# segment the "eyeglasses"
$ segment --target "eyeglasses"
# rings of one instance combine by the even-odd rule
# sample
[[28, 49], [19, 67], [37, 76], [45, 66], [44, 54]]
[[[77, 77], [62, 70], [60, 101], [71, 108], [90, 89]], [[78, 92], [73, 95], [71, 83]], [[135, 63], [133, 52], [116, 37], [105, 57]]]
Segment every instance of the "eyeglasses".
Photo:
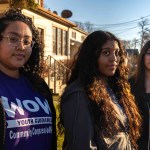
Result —
[[36, 42], [29, 40], [31, 39], [25, 39], [21, 40], [20, 37], [12, 35], [7, 35], [9, 36], [2, 36], [2, 37], [7, 39], [7, 40], [11, 46], [16, 47], [22, 42], [24, 46], [25, 49], [33, 48], [33, 47], [35, 43]]

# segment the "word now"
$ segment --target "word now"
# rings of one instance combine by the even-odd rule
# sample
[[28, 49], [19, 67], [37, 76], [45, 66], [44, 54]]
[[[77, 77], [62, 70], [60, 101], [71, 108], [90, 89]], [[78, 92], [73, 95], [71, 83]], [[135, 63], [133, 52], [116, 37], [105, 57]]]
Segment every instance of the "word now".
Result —
[[24, 115], [25, 114], [24, 112], [24, 108], [30, 112], [37, 112], [41, 109], [39, 108], [42, 108], [46, 114], [50, 114], [51, 112], [49, 105], [47, 101], [48, 100], [42, 100], [42, 101], [37, 97], [33, 97], [36, 99], [34, 100], [20, 100], [16, 98], [16, 103], [12, 102], [9, 102], [8, 98], [3, 96], [1, 96], [2, 100], [2, 105], [3, 103], [4, 109], [5, 109], [8, 116], [14, 118], [12, 117], [16, 117], [15, 116], [16, 109], [18, 111], [20, 115]]

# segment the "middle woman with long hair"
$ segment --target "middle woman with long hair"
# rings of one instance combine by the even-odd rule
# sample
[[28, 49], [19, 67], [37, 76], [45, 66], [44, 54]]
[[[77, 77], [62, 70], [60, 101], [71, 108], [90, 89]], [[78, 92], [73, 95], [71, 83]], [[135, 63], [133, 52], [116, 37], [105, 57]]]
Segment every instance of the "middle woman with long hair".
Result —
[[137, 149], [137, 145], [136, 142], [140, 135], [141, 118], [137, 107], [134, 98], [130, 92], [130, 86], [128, 83], [128, 73], [124, 62], [125, 60], [125, 53], [118, 38], [110, 32], [99, 31], [95, 31], [88, 36], [87, 37], [81, 46], [74, 64], [72, 68], [72, 72], [66, 88], [61, 98], [60, 109], [61, 110], [60, 117], [60, 122], [64, 128], [64, 132], [65, 136], [63, 147], [64, 150], [130, 150]]

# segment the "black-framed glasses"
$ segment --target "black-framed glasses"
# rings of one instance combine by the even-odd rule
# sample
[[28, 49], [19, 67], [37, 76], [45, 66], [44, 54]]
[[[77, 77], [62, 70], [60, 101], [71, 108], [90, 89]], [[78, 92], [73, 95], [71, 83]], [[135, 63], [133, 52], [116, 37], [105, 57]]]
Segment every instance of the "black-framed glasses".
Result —
[[35, 42], [27, 38], [26, 38], [22, 40], [21, 41], [20, 37], [13, 35], [8, 35], [6, 36], [2, 36], [2, 38], [6, 38], [8, 42], [12, 47], [16, 47], [22, 42], [25, 49], [33, 48], [33, 47], [35, 43]]

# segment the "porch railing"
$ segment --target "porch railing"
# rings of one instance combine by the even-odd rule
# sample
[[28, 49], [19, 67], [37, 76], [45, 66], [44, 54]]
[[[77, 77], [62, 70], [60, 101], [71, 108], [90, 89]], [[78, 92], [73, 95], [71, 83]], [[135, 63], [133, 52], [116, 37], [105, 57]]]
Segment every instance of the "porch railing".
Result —
[[65, 85], [69, 75], [70, 75], [70, 69], [66, 67], [63, 63], [57, 60], [53, 57], [49, 55], [45, 60], [45, 64], [46, 64], [45, 68], [46, 72], [45, 78], [49, 87], [52, 89], [53, 89], [53, 93], [58, 93], [58, 95], [60, 91], [63, 87], [63, 85]]

